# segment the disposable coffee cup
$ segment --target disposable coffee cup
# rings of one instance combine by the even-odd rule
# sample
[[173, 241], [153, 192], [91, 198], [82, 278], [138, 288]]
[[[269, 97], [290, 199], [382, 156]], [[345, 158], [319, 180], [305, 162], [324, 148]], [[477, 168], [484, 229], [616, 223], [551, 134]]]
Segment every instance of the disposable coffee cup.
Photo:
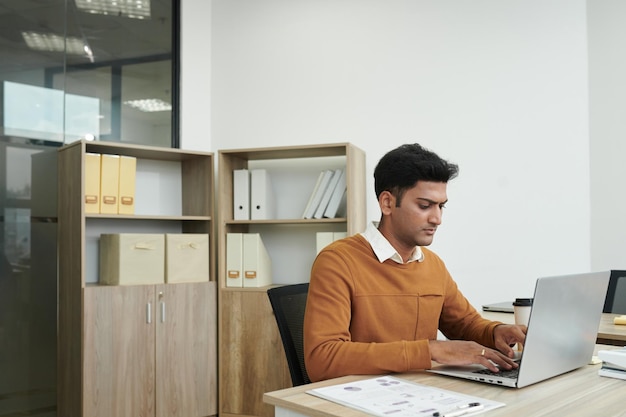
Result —
[[[531, 311], [533, 302], [533, 298], [516, 298], [513, 303], [514, 311], [514, 316], [515, 324], [528, 326]], [[521, 343], [518, 343], [517, 350], [521, 351], [523, 347]]]

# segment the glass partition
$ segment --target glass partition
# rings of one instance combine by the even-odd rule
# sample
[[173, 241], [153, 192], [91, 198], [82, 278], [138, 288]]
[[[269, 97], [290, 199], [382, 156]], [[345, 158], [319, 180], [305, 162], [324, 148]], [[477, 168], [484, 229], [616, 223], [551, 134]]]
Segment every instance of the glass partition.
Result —
[[0, 416], [23, 415], [56, 416], [57, 223], [56, 202], [56, 150], [62, 145], [81, 139], [124, 142], [166, 147], [178, 147], [178, 83], [174, 81], [178, 66], [178, 2], [172, 0], [1, 0], [0, 6], [0, 255]]

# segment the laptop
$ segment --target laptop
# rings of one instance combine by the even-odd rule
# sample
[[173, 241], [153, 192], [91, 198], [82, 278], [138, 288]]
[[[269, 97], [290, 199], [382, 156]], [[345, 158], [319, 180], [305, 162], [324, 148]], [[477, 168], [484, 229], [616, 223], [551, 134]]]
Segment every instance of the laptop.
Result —
[[483, 305], [482, 308], [483, 311], [493, 312], [514, 313], [513, 302], [511, 301], [507, 301], [503, 302], [500, 302], [488, 304]]
[[609, 281], [610, 271], [539, 278], [536, 282], [533, 305], [530, 316], [526, 338], [518, 368], [513, 372], [503, 370], [499, 373], [493, 373], [481, 365], [459, 366], [442, 365], [432, 368], [429, 372], [503, 386], [521, 388], [573, 370], [589, 363], [594, 351], [600, 321]]

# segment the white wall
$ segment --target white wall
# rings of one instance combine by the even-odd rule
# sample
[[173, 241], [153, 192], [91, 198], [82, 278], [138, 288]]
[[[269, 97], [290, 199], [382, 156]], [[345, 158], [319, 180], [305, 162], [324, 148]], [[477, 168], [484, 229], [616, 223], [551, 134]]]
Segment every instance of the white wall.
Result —
[[594, 0], [588, 2], [589, 41], [590, 127], [591, 159], [591, 264], [594, 269], [626, 269], [626, 228], [624, 180], [626, 176], [626, 104], [626, 50], [623, 45], [626, 38], [626, 2], [619, 0]]
[[[419, 142], [460, 165], [460, 177], [449, 184], [449, 206], [432, 248], [441, 255], [466, 295], [475, 305], [531, 295], [537, 276], [590, 270], [590, 231], [586, 12], [584, 0], [450, 1], [426, 0], [213, 0], [211, 12], [211, 66], [193, 69], [193, 77], [211, 73], [210, 107], [200, 101], [203, 110], [187, 117], [188, 100], [183, 99], [184, 143], [190, 139], [185, 129], [193, 123], [209, 124], [205, 109], [210, 108], [209, 150], [349, 141], [366, 150], [369, 184], [376, 161], [389, 149], [406, 142]], [[199, 16], [185, 17], [186, 4], [204, 8], [204, 0], [185, 0], [183, 6], [183, 34], [189, 33], [188, 22], [198, 25]], [[368, 191], [368, 218], [375, 221], [380, 215], [371, 185]], [[190, 51], [183, 35], [183, 86], [190, 69], [185, 60]], [[206, 27], [201, 36], [208, 39]]]
[[210, 121], [211, 111], [211, 90], [210, 86], [211, 74], [211, 4], [212, 0], [181, 0], [181, 53], [180, 100], [181, 104], [180, 127], [180, 148], [188, 150], [211, 151]]

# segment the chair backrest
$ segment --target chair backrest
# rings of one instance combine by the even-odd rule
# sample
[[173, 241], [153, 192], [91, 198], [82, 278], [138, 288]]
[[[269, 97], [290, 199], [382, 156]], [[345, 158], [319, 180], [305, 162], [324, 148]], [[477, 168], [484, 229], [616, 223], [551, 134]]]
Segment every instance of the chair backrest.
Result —
[[611, 272], [608, 289], [603, 310], [604, 313], [626, 314], [626, 270], [611, 270]]
[[285, 352], [293, 386], [297, 386], [311, 383], [304, 364], [303, 329], [304, 315], [309, 284], [303, 283], [271, 288], [267, 290], [268, 296], [274, 313]]

